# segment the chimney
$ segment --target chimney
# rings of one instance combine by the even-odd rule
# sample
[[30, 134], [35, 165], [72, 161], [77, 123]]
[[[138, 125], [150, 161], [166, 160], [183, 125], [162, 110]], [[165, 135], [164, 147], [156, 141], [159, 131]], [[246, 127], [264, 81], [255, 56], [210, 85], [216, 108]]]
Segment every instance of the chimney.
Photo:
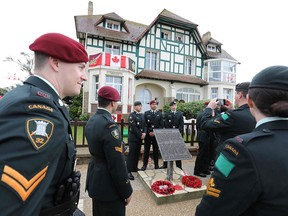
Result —
[[94, 2], [90, 1], [88, 3], [88, 15], [93, 15], [93, 3]]
[[206, 32], [202, 37], [202, 40], [205, 45], [207, 45], [209, 41], [211, 38], [211, 32], [210, 31]]

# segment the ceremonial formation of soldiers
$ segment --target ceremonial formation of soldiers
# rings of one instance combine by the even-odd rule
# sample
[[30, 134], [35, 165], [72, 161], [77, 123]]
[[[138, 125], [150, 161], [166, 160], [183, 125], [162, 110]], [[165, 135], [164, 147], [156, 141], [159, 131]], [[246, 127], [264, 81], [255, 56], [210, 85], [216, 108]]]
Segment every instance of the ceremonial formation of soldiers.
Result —
[[[86, 215], [78, 207], [81, 173], [75, 170], [76, 149], [73, 142], [69, 114], [62, 100], [66, 97], [79, 95], [83, 84], [87, 79], [85, 68], [88, 61], [88, 55], [82, 44], [64, 35], [57, 33], [47, 33], [38, 38], [28, 47], [35, 53], [35, 72], [22, 85], [8, 92], [0, 101], [0, 209], [3, 216], [17, 215], [22, 216], [38, 215], [45, 216], [81, 216]], [[196, 209], [196, 216], [228, 216], [232, 215], [271, 216], [288, 216], [288, 210], [288, 108], [288, 66], [271, 66], [257, 73], [251, 82], [237, 83], [235, 90], [234, 103], [227, 99], [212, 99], [203, 104], [203, 109], [196, 118], [197, 140], [199, 147], [195, 164], [194, 175], [203, 178], [209, 177], [207, 189]], [[121, 96], [118, 91], [110, 86], [103, 86], [98, 91], [98, 107], [96, 113], [88, 120], [85, 131], [91, 159], [88, 165], [85, 189], [92, 200], [93, 216], [124, 216], [133, 196], [133, 190], [130, 180], [134, 180], [133, 172], [146, 170], [149, 161], [151, 145], [153, 152], [154, 169], [167, 169], [167, 161], [159, 166], [159, 149], [154, 130], [166, 128], [178, 130], [183, 134], [183, 113], [177, 110], [177, 101], [171, 101], [169, 111], [164, 114], [157, 109], [158, 101], [150, 100], [150, 109], [142, 113], [142, 105], [140, 101], [134, 101], [134, 110], [129, 116], [129, 133], [128, 138], [129, 152], [126, 160], [123, 151], [123, 140], [118, 126], [111, 116], [116, 112]], [[143, 166], [139, 169], [138, 164], [142, 144], [144, 145]], [[182, 170], [182, 161], [176, 160], [176, 166]]]

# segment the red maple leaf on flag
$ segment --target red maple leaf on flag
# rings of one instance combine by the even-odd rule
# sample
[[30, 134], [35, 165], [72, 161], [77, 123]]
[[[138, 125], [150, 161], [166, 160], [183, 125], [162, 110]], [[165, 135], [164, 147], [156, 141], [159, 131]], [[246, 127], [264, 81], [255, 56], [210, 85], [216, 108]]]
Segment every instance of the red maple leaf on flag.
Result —
[[112, 59], [112, 61], [115, 63], [117, 63], [121, 60], [116, 56], [115, 55]]

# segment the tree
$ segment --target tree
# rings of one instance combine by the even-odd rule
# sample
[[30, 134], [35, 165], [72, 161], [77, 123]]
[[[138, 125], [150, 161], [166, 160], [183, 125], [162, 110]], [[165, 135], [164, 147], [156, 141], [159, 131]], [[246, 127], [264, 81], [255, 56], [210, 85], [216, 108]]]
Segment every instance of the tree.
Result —
[[[191, 102], [185, 103], [186, 102], [181, 102], [181, 99], [177, 104], [177, 110], [183, 112], [183, 116], [185, 116], [187, 120], [192, 118], [196, 118], [199, 112], [201, 112], [203, 109], [203, 105], [206, 100], [205, 101], [203, 100]], [[165, 112], [169, 111], [170, 107], [169, 104], [166, 104], [163, 108], [164, 112]]]
[[33, 56], [31, 56], [28, 54], [24, 52], [19, 53], [23, 56], [25, 61], [23, 62], [20, 60], [19, 59], [15, 60], [15, 59], [11, 57], [7, 57], [2, 61], [9, 62], [13, 62], [19, 65], [21, 71], [27, 72], [30, 74], [28, 75], [33, 75], [32, 70], [34, 65]]
[[89, 115], [87, 113], [82, 114], [82, 103], [83, 93], [83, 89], [81, 89], [80, 95], [71, 97], [66, 97], [62, 100], [68, 105], [69, 109], [69, 112], [71, 120], [75, 120], [75, 118], [76, 118], [81, 121], [87, 121], [89, 119]]
[[6, 89], [0, 88], [0, 96], [2, 96], [8, 91]]

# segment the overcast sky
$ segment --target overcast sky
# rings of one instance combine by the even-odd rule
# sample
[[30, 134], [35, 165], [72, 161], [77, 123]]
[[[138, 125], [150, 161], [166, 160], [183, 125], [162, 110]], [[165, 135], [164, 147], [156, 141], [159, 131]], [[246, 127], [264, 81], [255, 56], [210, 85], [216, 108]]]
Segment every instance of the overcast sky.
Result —
[[[237, 82], [250, 81], [255, 74], [266, 67], [273, 65], [288, 65], [288, 62], [286, 54], [288, 49], [287, 9], [286, 0], [199, 0], [147, 0], [143, 1], [131, 0], [107, 0], [97, 1], [93, 1], [94, 10], [92, 14], [104, 14], [112, 12], [116, 13], [124, 19], [148, 25], [165, 9], [197, 24], [201, 36], [209, 30], [213, 38], [222, 43], [222, 49], [226, 50], [232, 56], [241, 63], [237, 69]], [[87, 15], [88, 7], [88, 0], [8, 0], [0, 2], [1, 37], [0, 43], [0, 85], [4, 78], [8, 74], [19, 73], [19, 68], [15, 65], [11, 63], [3, 62], [3, 59], [8, 56], [19, 58], [21, 52], [32, 54], [28, 47], [36, 38], [45, 33], [52, 32], [58, 32], [76, 39], [74, 16], [79, 15]]]

